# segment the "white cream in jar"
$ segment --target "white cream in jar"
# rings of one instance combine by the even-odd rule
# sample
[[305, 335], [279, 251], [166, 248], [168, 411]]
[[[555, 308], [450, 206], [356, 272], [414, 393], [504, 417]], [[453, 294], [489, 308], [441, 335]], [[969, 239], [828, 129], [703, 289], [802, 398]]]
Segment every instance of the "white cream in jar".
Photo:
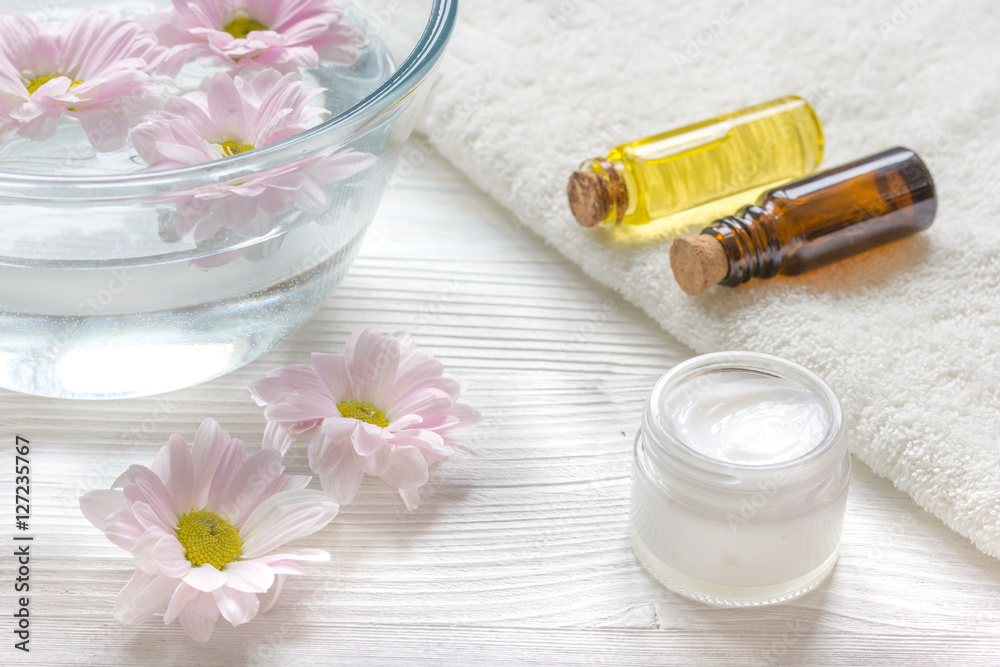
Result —
[[635, 552], [645, 567], [667, 587], [696, 599], [723, 605], [763, 604], [788, 599], [813, 588], [832, 570], [838, 556], [850, 468], [845, 425], [839, 400], [822, 380], [805, 368], [774, 356], [750, 353], [721, 353], [701, 356], [678, 365], [658, 381], [650, 396], [636, 442], [629, 527]]

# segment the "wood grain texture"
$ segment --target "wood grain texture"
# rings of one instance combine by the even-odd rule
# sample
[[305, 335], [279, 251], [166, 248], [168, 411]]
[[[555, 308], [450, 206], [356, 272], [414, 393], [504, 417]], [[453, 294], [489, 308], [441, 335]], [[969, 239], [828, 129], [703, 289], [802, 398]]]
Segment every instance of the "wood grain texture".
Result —
[[[212, 383], [160, 397], [105, 403], [56, 402], [1, 391], [0, 489], [12, 490], [9, 443], [15, 431], [33, 440], [32, 653], [27, 658], [11, 649], [13, 559], [0, 555], [0, 663], [52, 665], [273, 665], [383, 664], [576, 665], [734, 664], [1000, 665], [1000, 566], [855, 461], [841, 561], [827, 584], [795, 602], [758, 609], [717, 609], [690, 602], [659, 587], [635, 562], [626, 535], [631, 449], [644, 397], [661, 373], [690, 353], [637, 310], [586, 278], [435, 157], [417, 176], [396, 183], [345, 283], [307, 326], [259, 362]], [[76, 498], [90, 489], [105, 487], [130, 463], [146, 463], [172, 432], [190, 436], [208, 415], [256, 449], [264, 422], [246, 387], [273, 367], [305, 361], [310, 351], [340, 351], [349, 332], [361, 325], [408, 332], [470, 385], [465, 399], [485, 414], [474, 441], [480, 457], [449, 462], [432, 472], [433, 493], [421, 509], [407, 513], [396, 493], [376, 480], [366, 480], [357, 500], [307, 544], [330, 550], [333, 562], [308, 567], [306, 576], [292, 578], [275, 610], [238, 629], [220, 621], [209, 646], [192, 645], [180, 629], [155, 619], [138, 628], [120, 628], [111, 617], [114, 598], [133, 570], [129, 557], [83, 520]], [[308, 473], [303, 452], [295, 449], [288, 460], [292, 472]], [[3, 508], [4, 543], [10, 544], [9, 509]]]

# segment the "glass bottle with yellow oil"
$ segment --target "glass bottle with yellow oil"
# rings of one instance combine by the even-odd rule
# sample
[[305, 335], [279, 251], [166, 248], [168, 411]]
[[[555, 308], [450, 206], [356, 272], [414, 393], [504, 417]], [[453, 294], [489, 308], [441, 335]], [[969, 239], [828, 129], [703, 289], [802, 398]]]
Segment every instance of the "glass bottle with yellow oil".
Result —
[[750, 201], [769, 188], [810, 173], [820, 164], [823, 150], [823, 135], [820, 121], [811, 106], [799, 97], [789, 96], [617, 147], [605, 157], [587, 160], [571, 178], [567, 190], [573, 214], [582, 226], [630, 224], [639, 225], [655, 221], [669, 222], [670, 216], [725, 199], [735, 198]]

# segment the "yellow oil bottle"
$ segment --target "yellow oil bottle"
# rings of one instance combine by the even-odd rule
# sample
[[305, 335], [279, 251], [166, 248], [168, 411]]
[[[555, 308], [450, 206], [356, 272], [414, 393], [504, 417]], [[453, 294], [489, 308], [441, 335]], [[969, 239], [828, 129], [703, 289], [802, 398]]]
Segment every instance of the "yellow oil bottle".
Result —
[[571, 178], [567, 191], [574, 216], [584, 227], [646, 224], [655, 220], [669, 226], [671, 217], [722, 200], [751, 202], [769, 188], [812, 173], [820, 163], [823, 150], [822, 125], [809, 103], [797, 96], [789, 96], [613, 148], [606, 157], [587, 160]]

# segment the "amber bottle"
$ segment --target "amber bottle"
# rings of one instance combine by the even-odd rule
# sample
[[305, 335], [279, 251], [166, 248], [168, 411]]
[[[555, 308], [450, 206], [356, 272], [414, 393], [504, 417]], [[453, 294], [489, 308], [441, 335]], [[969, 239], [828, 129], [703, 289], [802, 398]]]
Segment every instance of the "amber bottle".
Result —
[[716, 221], [699, 235], [675, 239], [671, 249], [671, 267], [678, 282], [688, 294], [697, 295], [715, 283], [735, 287], [755, 277], [769, 278], [779, 274], [791, 276], [807, 272], [927, 229], [933, 222], [937, 204], [933, 180], [923, 161], [912, 150], [897, 147], [870, 157], [772, 189], [762, 195], [756, 204], [744, 207], [736, 215]]

